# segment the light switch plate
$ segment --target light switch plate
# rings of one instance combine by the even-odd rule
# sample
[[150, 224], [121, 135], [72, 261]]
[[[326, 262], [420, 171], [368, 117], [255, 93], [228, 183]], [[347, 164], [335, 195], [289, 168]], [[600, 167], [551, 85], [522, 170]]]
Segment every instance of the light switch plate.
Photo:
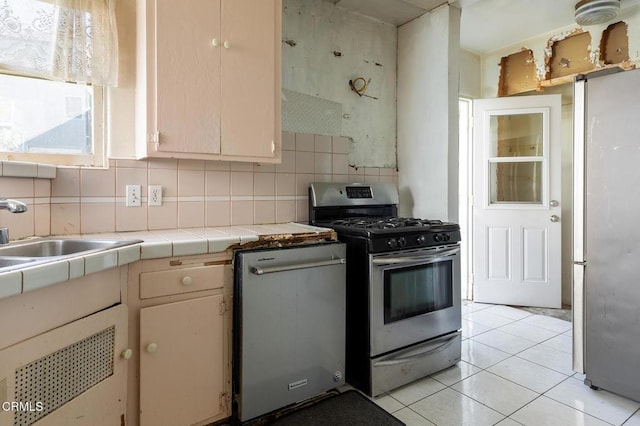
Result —
[[126, 185], [126, 207], [137, 207], [141, 206], [141, 185]]

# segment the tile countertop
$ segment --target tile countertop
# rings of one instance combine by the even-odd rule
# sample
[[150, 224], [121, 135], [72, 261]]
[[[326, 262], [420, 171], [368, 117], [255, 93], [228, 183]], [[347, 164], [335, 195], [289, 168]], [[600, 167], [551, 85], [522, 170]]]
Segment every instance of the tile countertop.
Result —
[[307, 240], [337, 240], [335, 232], [331, 229], [295, 223], [253, 225], [206, 228], [198, 228], [101, 234], [65, 235], [59, 238], [83, 238], [116, 240], [143, 240], [140, 243], [81, 256], [72, 257], [7, 272], [0, 274], [0, 299], [77, 278], [103, 270], [128, 264], [140, 260], [223, 252], [233, 246], [249, 245], [260, 242], [280, 244], [287, 241], [296, 242]]

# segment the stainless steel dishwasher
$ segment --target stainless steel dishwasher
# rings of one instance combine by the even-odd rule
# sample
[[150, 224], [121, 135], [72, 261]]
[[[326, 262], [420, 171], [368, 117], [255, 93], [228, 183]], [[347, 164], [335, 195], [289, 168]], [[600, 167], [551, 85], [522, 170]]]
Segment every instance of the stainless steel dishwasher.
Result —
[[258, 417], [291, 404], [305, 400], [344, 384], [345, 348], [345, 304], [346, 246], [341, 243], [323, 243], [318, 245], [297, 246], [286, 248], [237, 251], [234, 260], [233, 392], [234, 396], [234, 415], [242, 422]]

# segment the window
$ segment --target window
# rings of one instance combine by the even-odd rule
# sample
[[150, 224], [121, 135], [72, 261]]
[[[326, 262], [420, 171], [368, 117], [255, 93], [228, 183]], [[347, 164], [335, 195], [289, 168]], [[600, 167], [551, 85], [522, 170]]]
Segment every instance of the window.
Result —
[[102, 88], [80, 84], [60, 82], [28, 77], [0, 74], [0, 158], [27, 161], [32, 161], [56, 164], [102, 166], [104, 155], [102, 112]]
[[0, 159], [45, 162], [54, 164], [103, 166], [104, 162], [104, 121], [103, 98], [104, 87], [117, 83], [117, 34], [115, 24], [115, 0], [0, 0]]

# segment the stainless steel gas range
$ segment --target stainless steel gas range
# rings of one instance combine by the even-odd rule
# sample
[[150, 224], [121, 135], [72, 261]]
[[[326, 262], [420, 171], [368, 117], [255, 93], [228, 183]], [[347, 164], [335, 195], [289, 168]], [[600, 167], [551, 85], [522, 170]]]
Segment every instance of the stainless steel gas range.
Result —
[[432, 220], [397, 217], [398, 191], [394, 184], [312, 183], [309, 192], [310, 224], [332, 228], [337, 232], [339, 240], [347, 244], [346, 382], [370, 395], [375, 396], [456, 364], [461, 359], [460, 240], [460, 230], [458, 224]]

